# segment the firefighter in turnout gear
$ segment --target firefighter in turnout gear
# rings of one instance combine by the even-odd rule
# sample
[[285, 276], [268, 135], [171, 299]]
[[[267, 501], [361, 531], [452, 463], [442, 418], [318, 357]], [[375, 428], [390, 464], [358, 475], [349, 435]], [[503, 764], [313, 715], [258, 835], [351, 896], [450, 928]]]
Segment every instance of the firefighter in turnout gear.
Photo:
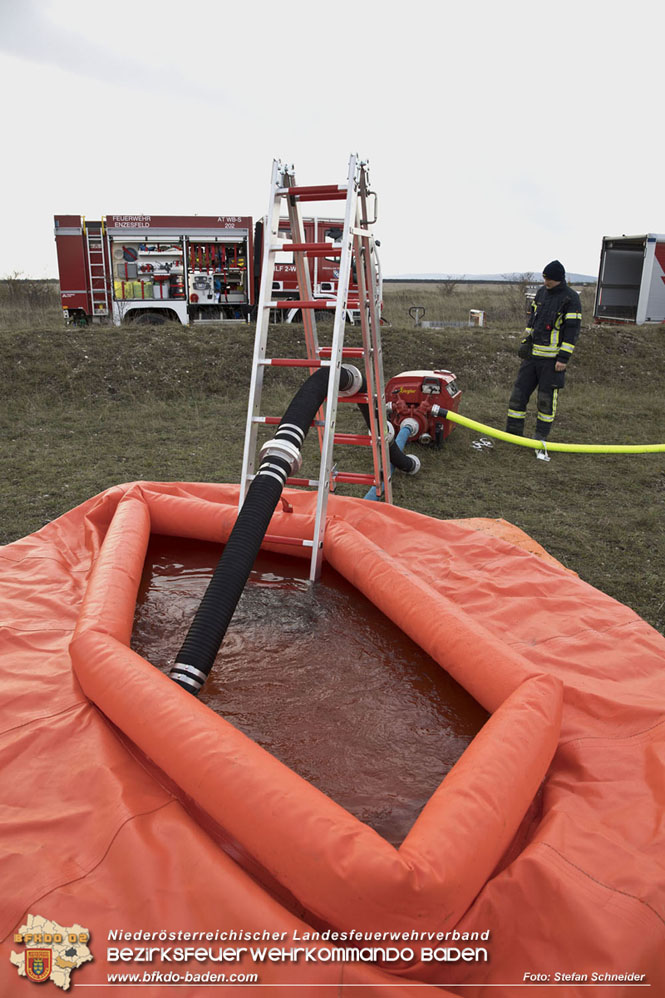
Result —
[[518, 354], [522, 360], [510, 398], [506, 430], [512, 434], [523, 435], [528, 401], [537, 386], [537, 417], [535, 437], [543, 441], [547, 439], [556, 413], [558, 392], [564, 385], [566, 368], [578, 339], [581, 322], [581, 304], [579, 295], [566, 284], [564, 267], [557, 259], [545, 266], [543, 273], [544, 286], [539, 289], [532, 304], [527, 327]]

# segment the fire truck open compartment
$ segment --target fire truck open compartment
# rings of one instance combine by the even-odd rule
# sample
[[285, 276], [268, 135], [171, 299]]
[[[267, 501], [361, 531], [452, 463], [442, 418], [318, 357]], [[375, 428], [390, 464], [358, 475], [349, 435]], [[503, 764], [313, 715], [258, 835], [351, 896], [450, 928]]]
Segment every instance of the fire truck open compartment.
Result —
[[55, 229], [63, 310], [68, 321], [99, 322], [178, 321], [184, 324], [193, 322], [246, 321], [254, 304], [253, 239], [252, 218], [237, 216], [130, 216], [110, 215], [99, 221], [87, 221], [79, 216], [55, 216]]
[[[264, 242], [264, 221], [242, 216], [172, 216], [110, 215], [96, 222], [74, 215], [55, 215], [55, 236], [64, 318], [70, 322], [114, 323], [179, 321], [183, 324], [226, 321], [245, 321], [252, 317], [258, 297]], [[330, 254], [312, 256], [308, 261], [313, 298], [322, 300], [322, 317], [333, 317], [325, 303], [337, 297], [343, 219], [311, 217], [303, 219], [305, 241], [330, 243]], [[278, 254], [272, 289], [276, 298], [286, 300], [299, 298], [296, 266], [292, 250]], [[347, 312], [348, 322], [358, 319], [356, 274], [352, 272]], [[274, 321], [293, 321], [301, 318], [299, 309], [274, 311]], [[279, 238], [286, 241], [290, 238], [288, 218], [280, 219]], [[381, 290], [381, 274], [376, 275]]]
[[109, 253], [113, 261], [113, 315], [115, 323], [147, 314], [159, 315], [159, 311], [176, 316], [182, 323], [231, 320], [246, 320], [253, 302], [251, 272], [251, 219], [232, 216], [200, 219], [174, 219], [164, 226], [161, 219], [151, 219], [148, 229], [126, 231], [116, 216], [111, 216], [107, 222]]
[[602, 285], [602, 292], [598, 304], [598, 315], [604, 317], [635, 321], [640, 288], [644, 251], [644, 241], [623, 239], [617, 242], [608, 241], [605, 250], [604, 265], [599, 286], [599, 293]]
[[634, 236], [608, 237], [603, 238], [594, 314], [597, 321], [610, 321], [638, 323], [665, 321], [665, 236], [646, 234]]

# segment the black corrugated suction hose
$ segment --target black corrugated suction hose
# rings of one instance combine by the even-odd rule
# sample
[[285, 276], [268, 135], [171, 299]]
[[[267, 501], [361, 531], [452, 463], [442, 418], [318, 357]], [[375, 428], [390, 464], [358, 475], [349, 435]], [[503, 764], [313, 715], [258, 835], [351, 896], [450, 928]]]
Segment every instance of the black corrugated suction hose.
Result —
[[[389, 451], [390, 463], [395, 467], [408, 474], [413, 474], [420, 468], [420, 464], [417, 459], [407, 454], [397, 445], [396, 440], [393, 439], [389, 446]], [[361, 412], [368, 427], [371, 429], [368, 403], [358, 403], [358, 408]], [[365, 390], [364, 386], [361, 390]]]
[[[176, 660], [169, 674], [174, 681], [196, 696], [209, 674], [248, 578], [286, 481], [294, 469], [300, 466], [300, 450], [312, 421], [327, 395], [329, 368], [325, 367], [311, 375], [296, 394], [280, 423], [274, 438], [263, 447], [258, 473], [251, 483], [237, 519]], [[342, 365], [340, 372], [340, 392], [349, 389], [360, 375], [353, 367]]]

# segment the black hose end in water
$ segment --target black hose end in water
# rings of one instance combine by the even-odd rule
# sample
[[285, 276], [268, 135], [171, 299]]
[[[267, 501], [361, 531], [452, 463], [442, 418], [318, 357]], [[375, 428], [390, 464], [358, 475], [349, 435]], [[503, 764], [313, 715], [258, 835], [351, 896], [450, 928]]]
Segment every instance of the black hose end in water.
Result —
[[[315, 415], [327, 396], [329, 371], [327, 367], [318, 369], [300, 388], [280, 422], [274, 438], [262, 446], [258, 471], [250, 486], [226, 545], [169, 675], [172, 680], [193, 695], [197, 696], [211, 670], [229, 624], [248, 578], [284, 486], [289, 476], [300, 467], [302, 446]], [[361, 389], [362, 376], [352, 365], [342, 365], [340, 372], [340, 389], [354, 395]]]
[[207, 675], [194, 667], [184, 663], [176, 662], [169, 672], [169, 678], [179, 685], [185, 690], [196, 697], [207, 678]]

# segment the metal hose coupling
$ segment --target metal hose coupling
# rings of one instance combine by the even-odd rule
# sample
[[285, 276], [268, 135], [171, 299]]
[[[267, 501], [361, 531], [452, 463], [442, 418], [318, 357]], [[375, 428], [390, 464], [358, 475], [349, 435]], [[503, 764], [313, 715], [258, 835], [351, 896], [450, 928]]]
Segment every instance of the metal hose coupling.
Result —
[[360, 370], [353, 365], [347, 364], [342, 364], [340, 372], [340, 387], [338, 393], [338, 397], [349, 397], [355, 395], [364, 390], [364, 377]]
[[409, 416], [401, 421], [400, 428], [408, 429], [409, 433], [409, 439], [416, 437], [420, 432], [420, 426], [418, 422], [415, 418]]
[[[276, 478], [283, 488], [287, 478], [295, 472], [300, 470], [302, 463], [302, 456], [298, 446], [286, 439], [277, 436], [262, 445], [259, 454], [259, 469], [257, 477], [266, 476]], [[288, 428], [302, 433], [298, 427], [293, 426]], [[301, 438], [304, 442], [304, 433]]]
[[407, 474], [412, 475], [417, 475], [421, 468], [421, 461], [417, 456], [413, 454], [408, 455], [412, 463], [411, 468], [406, 471]]

